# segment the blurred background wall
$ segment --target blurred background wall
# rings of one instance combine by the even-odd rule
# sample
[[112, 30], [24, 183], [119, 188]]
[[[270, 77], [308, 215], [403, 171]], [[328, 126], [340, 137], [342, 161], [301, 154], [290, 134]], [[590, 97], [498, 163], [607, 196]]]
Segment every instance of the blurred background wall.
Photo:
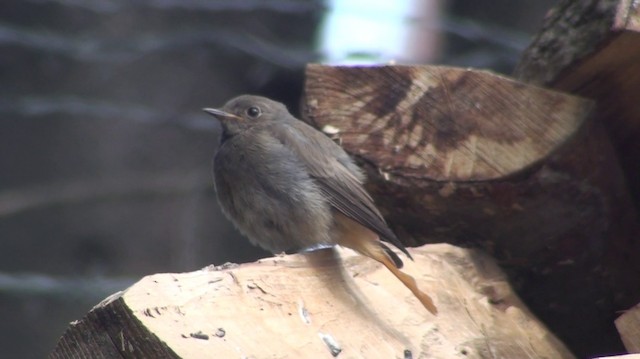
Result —
[[211, 161], [218, 142], [218, 125], [199, 109], [219, 105], [241, 93], [261, 94], [285, 102], [295, 114], [301, 94], [304, 65], [309, 62], [354, 63], [431, 63], [486, 68], [508, 74], [554, 0], [410, 0], [398, 1], [332, 0], [236, 0], [232, 1], [180, 0], [3, 0], [0, 9], [0, 349], [5, 358], [38, 358], [47, 355], [71, 320], [79, 319], [106, 295], [125, 288], [147, 273], [192, 271], [210, 264], [251, 261], [268, 254], [248, 244], [221, 215], [216, 203], [211, 178]]

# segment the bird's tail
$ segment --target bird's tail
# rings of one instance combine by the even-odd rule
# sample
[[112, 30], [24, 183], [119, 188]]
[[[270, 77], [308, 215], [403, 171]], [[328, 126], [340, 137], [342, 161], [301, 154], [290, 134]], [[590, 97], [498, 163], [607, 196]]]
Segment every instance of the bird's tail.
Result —
[[394, 263], [387, 253], [380, 252], [381, 255], [371, 256], [370, 257], [380, 262], [409, 289], [428, 311], [434, 315], [437, 315], [437, 309], [430, 296], [419, 289], [415, 280], [413, 277], [401, 271]]
[[414, 278], [399, 269], [403, 264], [399, 257], [383, 243], [375, 233], [351, 219], [342, 215], [336, 215], [336, 219], [339, 225], [340, 234], [337, 239], [337, 243], [341, 245], [352, 249], [383, 264], [386, 267], [413, 293], [428, 311], [435, 315], [437, 314], [437, 309], [430, 296], [420, 290]]
[[400, 269], [402, 268], [404, 264], [403, 262], [397, 254], [386, 245], [383, 242], [379, 241], [379, 245], [381, 246], [385, 253], [393, 262], [396, 268]]

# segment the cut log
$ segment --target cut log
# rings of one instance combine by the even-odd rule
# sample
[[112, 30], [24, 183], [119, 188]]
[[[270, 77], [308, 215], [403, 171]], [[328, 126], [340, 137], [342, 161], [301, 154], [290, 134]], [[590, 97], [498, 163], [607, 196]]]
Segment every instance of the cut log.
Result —
[[597, 118], [604, 123], [611, 136], [626, 175], [636, 206], [640, 205], [640, 133], [640, 5], [636, 0], [565, 0], [552, 10], [543, 24], [543, 28], [525, 52], [515, 72], [516, 77], [526, 82], [548, 86], [595, 100], [598, 105]]
[[[638, 1], [624, 0], [568, 0], [560, 2], [547, 16], [542, 29], [525, 52], [515, 72], [517, 78], [530, 83], [548, 86], [592, 99], [597, 102], [596, 120], [603, 123], [609, 134], [624, 172], [635, 207], [640, 209], [640, 126], [640, 7]], [[619, 272], [619, 282], [614, 288], [629, 288], [621, 297], [616, 290], [613, 303], [618, 311], [631, 306], [640, 299], [637, 289], [639, 275], [635, 266], [627, 275], [625, 280], [620, 266], [613, 266], [613, 270]], [[609, 245], [616, 250], [610, 254], [613, 262], [622, 259], [625, 263], [636, 261], [632, 253], [639, 253], [640, 233], [636, 230], [626, 232], [627, 241], [613, 241]], [[617, 208], [628, 207], [626, 197], [620, 196]], [[630, 216], [629, 209], [625, 215]]]
[[634, 353], [640, 353], [640, 304], [638, 304], [624, 313], [618, 318], [616, 319], [615, 324], [627, 351]]
[[484, 71], [431, 66], [337, 67], [309, 65], [307, 69], [306, 96], [306, 118], [319, 127], [337, 128], [345, 149], [361, 158], [372, 160], [380, 171], [405, 177], [438, 181], [479, 181], [501, 179], [522, 171], [543, 160], [578, 131], [591, 111], [591, 106], [587, 101], [519, 83]]
[[366, 168], [370, 179], [368, 186], [389, 222], [407, 246], [438, 242], [480, 246], [493, 253], [510, 272], [527, 302], [580, 356], [622, 350], [622, 345], [613, 325], [617, 310], [630, 307], [640, 295], [640, 262], [628, 254], [640, 252], [635, 213], [613, 150], [606, 134], [590, 116], [591, 102], [572, 96], [526, 84], [482, 71], [433, 66], [340, 67], [309, 65], [307, 71], [303, 118], [333, 136]]
[[378, 358], [484, 358], [488, 357], [521, 358], [574, 358], [565, 346], [537, 321], [512, 291], [504, 275], [489, 257], [479, 252], [441, 244], [410, 250], [416, 262], [407, 261], [405, 269], [415, 276], [421, 288], [432, 294], [441, 311], [434, 317], [382, 266], [349, 250], [322, 250], [307, 254], [268, 258], [246, 265], [208, 268], [197, 272], [178, 274], [159, 274], [146, 277], [125, 291], [115, 294], [98, 305], [82, 320], [72, 323], [52, 353], [50, 358], [136, 357], [171, 358]]

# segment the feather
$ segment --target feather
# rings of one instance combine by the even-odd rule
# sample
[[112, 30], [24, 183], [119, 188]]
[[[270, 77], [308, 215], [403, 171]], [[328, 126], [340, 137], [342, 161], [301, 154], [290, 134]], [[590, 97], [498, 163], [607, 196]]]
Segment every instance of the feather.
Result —
[[[307, 168], [311, 177], [316, 180], [319, 187], [333, 208], [379, 235], [381, 239], [391, 243], [412, 259], [410, 254], [389, 227], [375, 205], [373, 200], [363, 187], [364, 176], [343, 149], [323, 134], [301, 121], [289, 116], [285, 123], [280, 122], [275, 126], [269, 127], [272, 135], [293, 151]], [[314, 150], [321, 147], [323, 151]]]

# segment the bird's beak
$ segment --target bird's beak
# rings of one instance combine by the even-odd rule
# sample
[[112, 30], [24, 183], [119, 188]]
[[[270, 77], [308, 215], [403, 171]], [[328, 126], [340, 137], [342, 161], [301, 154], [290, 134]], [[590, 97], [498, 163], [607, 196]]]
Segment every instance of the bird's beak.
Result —
[[242, 118], [233, 114], [217, 109], [211, 108], [203, 108], [203, 111], [214, 116], [214, 117], [221, 118], [228, 118], [237, 120], [241, 120]]

